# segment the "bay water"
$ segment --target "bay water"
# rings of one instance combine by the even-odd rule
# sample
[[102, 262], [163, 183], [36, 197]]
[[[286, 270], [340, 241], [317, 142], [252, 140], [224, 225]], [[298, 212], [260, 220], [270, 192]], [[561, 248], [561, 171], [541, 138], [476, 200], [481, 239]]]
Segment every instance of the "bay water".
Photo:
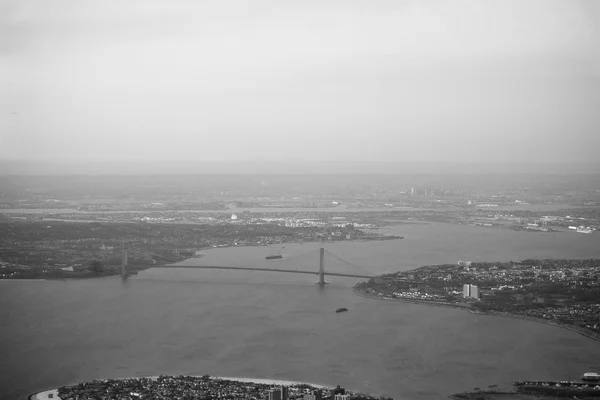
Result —
[[[0, 399], [25, 399], [28, 394], [61, 385], [99, 378], [177, 374], [232, 376], [280, 379], [335, 385], [400, 399], [441, 399], [452, 393], [492, 385], [509, 388], [512, 381], [523, 379], [560, 379], [577, 378], [585, 371], [600, 371], [600, 343], [562, 328], [527, 321], [471, 314], [460, 310], [399, 302], [366, 299], [353, 295], [351, 288], [357, 279], [328, 277], [330, 284], [323, 288], [315, 285], [317, 276], [267, 272], [155, 268], [143, 271], [125, 281], [118, 277], [69, 281], [0, 281]], [[263, 247], [226, 248], [203, 250], [200, 257], [182, 262], [189, 265], [284, 265], [285, 261], [315, 264], [315, 251], [322, 246], [332, 253], [370, 273], [394, 272], [436, 263], [454, 263], [459, 260], [502, 261], [529, 258], [600, 258], [600, 234], [517, 232], [506, 229], [440, 224], [408, 224], [385, 228], [386, 233], [404, 236], [403, 240], [360, 242], [286, 244]], [[266, 261], [264, 256], [282, 251], [284, 260]], [[348, 313], [334, 313], [337, 307], [348, 307]]]

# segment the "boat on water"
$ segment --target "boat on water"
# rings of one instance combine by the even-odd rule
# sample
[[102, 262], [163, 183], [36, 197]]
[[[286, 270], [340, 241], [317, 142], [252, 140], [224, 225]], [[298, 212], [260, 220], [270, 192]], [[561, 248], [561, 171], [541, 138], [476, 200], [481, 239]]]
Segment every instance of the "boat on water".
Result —
[[338, 308], [337, 310], [336, 308], [336, 313], [339, 313], [348, 311], [348, 309], [346, 308]]
[[[281, 251], [277, 254], [270, 255], [266, 257], [264, 257], [268, 260], [275, 259], [279, 259], [283, 258], [282, 252]], [[285, 249], [285, 246], [280, 247], [283, 249]]]
[[584, 373], [581, 379], [584, 381], [593, 382], [600, 382], [600, 375], [599, 373], [591, 372], [587, 372], [585, 373]]

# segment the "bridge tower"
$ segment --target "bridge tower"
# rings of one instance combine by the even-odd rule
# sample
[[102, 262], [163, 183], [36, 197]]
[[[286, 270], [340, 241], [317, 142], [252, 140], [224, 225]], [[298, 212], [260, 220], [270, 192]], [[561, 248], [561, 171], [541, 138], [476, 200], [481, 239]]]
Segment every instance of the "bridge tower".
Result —
[[128, 276], [128, 267], [127, 269], [128, 261], [128, 256], [124, 241], [122, 241], [122, 257], [121, 274], [122, 278], [127, 278]]
[[319, 279], [318, 284], [324, 287], [325, 283], [324, 275], [325, 271], [325, 257], [324, 248], [320, 248], [320, 254], [319, 275]]

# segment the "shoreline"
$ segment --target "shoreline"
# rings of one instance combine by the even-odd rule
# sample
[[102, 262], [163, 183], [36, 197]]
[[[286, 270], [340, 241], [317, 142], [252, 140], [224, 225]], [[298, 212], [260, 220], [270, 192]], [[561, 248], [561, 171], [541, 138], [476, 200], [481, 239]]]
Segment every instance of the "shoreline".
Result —
[[523, 395], [516, 391], [489, 391], [485, 390], [480, 392], [468, 392], [456, 393], [448, 396], [448, 398], [455, 400], [464, 400], [471, 399], [476, 400], [479, 396], [488, 394], [491, 395], [511, 397], [516, 396]]
[[47, 279], [37, 278], [27, 279], [23, 279], [15, 278], [17, 279], [7, 278], [2, 278], [1, 280], [0, 278], [0, 282], [5, 282], [9, 281], [18, 282], [33, 282], [37, 281], [56, 280], [60, 280], [58, 279]]
[[[277, 386], [281, 385], [285, 386], [308, 385], [320, 389], [331, 389], [334, 387], [314, 383], [272, 379], [244, 377], [234, 377], [210, 376], [210, 380], [224, 380], [245, 383], [252, 383]], [[58, 395], [58, 388], [53, 388], [31, 394], [27, 398], [27, 400], [62, 400]], [[114, 378], [94, 379], [97, 380], [107, 380], [146, 379], [156, 380], [160, 376], [141, 376], [139, 377], [128, 377]], [[203, 375], [184, 375], [184, 376], [200, 378]], [[67, 386], [76, 385], [77, 383], [73, 384], [62, 385]]]
[[596, 341], [600, 341], [600, 335], [591, 332], [587, 332], [581, 328], [563, 325], [558, 323], [538, 318], [506, 313], [489, 312], [485, 312], [474, 310], [469, 307], [460, 306], [449, 303], [437, 303], [427, 300], [423, 300], [400, 298], [383, 298], [379, 296], [368, 294], [358, 289], [355, 284], [353, 287], [353, 293], [358, 296], [370, 299], [392, 301], [405, 302], [418, 304], [422, 304], [435, 307], [443, 307], [456, 309], [478, 315], [509, 318], [518, 319], [545, 324], [569, 330]]

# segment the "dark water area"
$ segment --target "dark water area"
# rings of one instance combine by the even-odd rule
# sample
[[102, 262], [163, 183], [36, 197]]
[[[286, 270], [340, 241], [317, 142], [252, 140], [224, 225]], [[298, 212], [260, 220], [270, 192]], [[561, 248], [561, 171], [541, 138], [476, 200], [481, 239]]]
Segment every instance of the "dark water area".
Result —
[[[600, 368], [600, 344], [570, 331], [537, 323], [471, 314], [457, 310], [435, 308], [422, 305], [371, 300], [353, 295], [349, 287], [333, 284], [321, 289], [309, 282], [280, 282], [274, 276], [265, 282], [223, 282], [229, 273], [217, 272], [215, 281], [194, 280], [178, 281], [146, 279], [141, 275], [126, 282], [113, 278], [72, 282], [23, 282], [1, 283], [2, 320], [6, 324], [0, 334], [2, 357], [0, 365], [1, 398], [22, 398], [31, 392], [68, 383], [98, 378], [171, 374], [204, 374], [298, 380], [332, 385], [338, 384], [358, 390], [393, 396], [400, 399], [434, 399], [454, 392], [492, 384], [505, 385], [524, 377], [558, 379]], [[335, 314], [335, 308], [348, 307], [349, 313]]]
[[[600, 371], [600, 343], [560, 328], [533, 322], [472, 314], [459, 310], [361, 298], [352, 294], [353, 279], [335, 278], [324, 288], [314, 285], [316, 276], [242, 271], [176, 269], [150, 269], [124, 281], [117, 277], [71, 281], [0, 282], [0, 399], [24, 399], [32, 392], [95, 378], [181, 374], [201, 374], [294, 380], [340, 386], [401, 399], [439, 399], [456, 392], [496, 384], [503, 388], [520, 379], [565, 379], [579, 376], [586, 371]], [[584, 258], [598, 257], [593, 235], [547, 236], [498, 230], [486, 236], [476, 229], [468, 239], [469, 228], [454, 229], [454, 240], [437, 231], [449, 227], [395, 227], [406, 234], [406, 241], [326, 245], [329, 250], [355, 263], [370, 255], [372, 270], [397, 269], [405, 256], [411, 265], [444, 258], [451, 262], [468, 251], [471, 258], [511, 259], [506, 254], [524, 254], [530, 237], [532, 252], [541, 256], [578, 253]], [[210, 249], [205, 258], [243, 262], [254, 251], [257, 260], [272, 249]], [[312, 250], [298, 245], [284, 249], [291, 253]], [[349, 312], [335, 313], [338, 307], [347, 307]], [[563, 250], [556, 243], [565, 243]]]

